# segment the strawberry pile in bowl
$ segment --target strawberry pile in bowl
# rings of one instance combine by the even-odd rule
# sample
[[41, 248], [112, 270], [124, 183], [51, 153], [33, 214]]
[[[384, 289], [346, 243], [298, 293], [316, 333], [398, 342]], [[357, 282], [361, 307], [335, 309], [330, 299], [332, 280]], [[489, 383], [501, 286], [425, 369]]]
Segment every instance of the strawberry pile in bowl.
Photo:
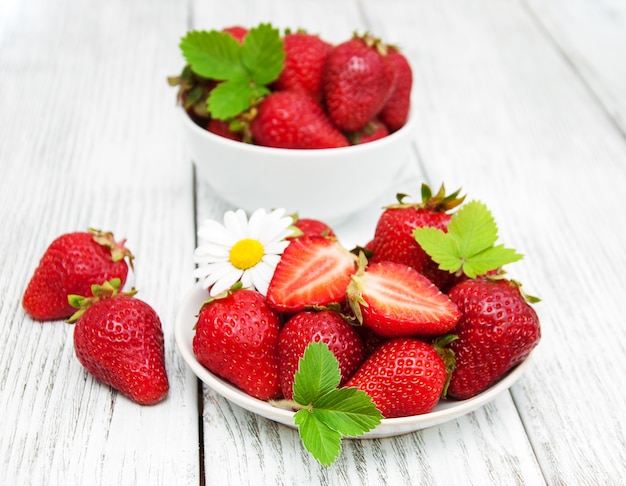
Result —
[[488, 208], [478, 200], [466, 202], [457, 192], [447, 195], [443, 186], [436, 194], [423, 184], [421, 201], [412, 202], [404, 195], [381, 211], [370, 241], [351, 249], [344, 248], [332, 227], [322, 220], [292, 217], [282, 209], [257, 209], [248, 217], [243, 210], [226, 211], [223, 222], [207, 220], [198, 228], [199, 245], [195, 252], [197, 283], [181, 305], [175, 325], [175, 339], [180, 352], [192, 371], [212, 389], [234, 403], [261, 416], [298, 429], [305, 447], [323, 464], [331, 464], [339, 454], [342, 437], [386, 437], [410, 432], [457, 418], [489, 402], [521, 377], [541, 336], [540, 323], [532, 304], [539, 300], [521, 291], [521, 284], [507, 276], [504, 267], [523, 258], [517, 252], [498, 243], [497, 226]]
[[338, 44], [332, 44], [315, 35], [299, 31], [282, 33], [268, 23], [250, 29], [239, 27], [208, 31], [190, 31], [181, 39], [180, 48], [187, 63], [180, 74], [169, 78], [170, 85], [176, 86], [184, 143], [200, 177], [219, 196], [233, 206], [250, 212], [259, 207], [282, 208], [334, 223], [367, 206], [389, 189], [408, 161], [413, 134], [411, 108], [412, 72], [406, 57], [399, 49], [369, 35], [356, 36]]

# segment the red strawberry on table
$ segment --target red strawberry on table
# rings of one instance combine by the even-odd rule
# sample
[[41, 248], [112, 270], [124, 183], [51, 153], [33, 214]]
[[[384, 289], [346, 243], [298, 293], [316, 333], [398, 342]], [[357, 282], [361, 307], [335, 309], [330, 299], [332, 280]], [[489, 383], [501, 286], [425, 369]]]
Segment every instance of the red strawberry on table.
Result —
[[381, 344], [347, 382], [344, 387], [356, 387], [367, 393], [385, 418], [409, 416], [431, 412], [439, 401], [444, 390], [447, 380], [447, 370], [445, 362], [433, 346], [415, 338], [395, 338]]
[[407, 59], [397, 48], [389, 47], [387, 55], [388, 62], [393, 66], [395, 74], [395, 86], [388, 100], [378, 116], [391, 132], [395, 131], [404, 126], [408, 118], [411, 103], [412, 77], [412, 71]]
[[302, 149], [314, 149], [344, 147], [349, 145], [347, 138], [333, 125], [319, 104], [309, 95], [305, 93], [292, 91], [277, 91], [265, 97], [258, 107], [258, 113], [251, 122], [250, 127], [254, 143], [259, 145], [277, 148]]
[[69, 297], [76, 306], [81, 308], [71, 319], [75, 321], [74, 336], [74, 345], [77, 358], [87, 371], [97, 379], [109, 385], [139, 404], [152, 405], [164, 399], [168, 395], [169, 384], [165, 366], [164, 347], [164, 339], [160, 319], [152, 307], [133, 296], [134, 292], [127, 294], [118, 293], [120, 281], [115, 279], [100, 286], [96, 285], [93, 289], [93, 297], [87, 298], [79, 296]]
[[296, 314], [288, 320], [280, 332], [279, 345], [279, 366], [282, 391], [285, 398], [290, 400], [293, 396], [293, 389], [294, 375], [298, 369], [299, 361], [302, 357], [308, 345], [312, 342], [326, 343], [338, 361], [341, 372], [341, 385], [356, 371], [364, 358], [361, 340], [354, 327], [347, 323], [338, 313], [331, 310], [322, 310], [320, 311], [304, 311]]
[[341, 129], [347, 131], [357, 131], [361, 129], [381, 111], [393, 91], [395, 80], [393, 68], [386, 58], [386, 46], [370, 35], [357, 36], [334, 47], [328, 57], [324, 73], [323, 85], [325, 104], [330, 117], [334, 124]]
[[278, 340], [281, 321], [279, 314], [270, 308], [261, 294], [254, 290], [240, 289], [229, 291], [223, 295], [207, 301], [202, 307], [199, 314], [192, 346], [194, 354], [200, 363], [213, 373], [229, 381], [250, 395], [261, 400], [267, 400], [277, 398], [282, 394], [278, 372]]
[[303, 236], [291, 240], [289, 244], [284, 251], [268, 287], [267, 296], [268, 303], [275, 309], [281, 312], [298, 312], [312, 306], [324, 306], [334, 303], [340, 303], [344, 301], [351, 275], [356, 271], [357, 257], [341, 246], [336, 240], [321, 236]]
[[452, 215], [448, 212], [455, 208], [463, 202], [464, 197], [459, 197], [459, 190], [447, 196], [443, 184], [437, 193], [433, 195], [429, 187], [425, 183], [422, 187], [422, 201], [414, 203], [406, 201], [407, 196], [403, 194], [398, 194], [398, 203], [386, 207], [376, 225], [374, 237], [366, 247], [373, 252], [370, 262], [392, 261], [410, 266], [426, 276], [440, 288], [444, 287], [450, 277], [450, 272], [439, 270], [438, 266], [417, 242], [413, 234], [414, 228], [431, 227], [445, 231]]
[[431, 336], [444, 334], [454, 327], [460, 315], [456, 305], [429, 280], [414, 269], [403, 264], [392, 262], [379, 262], [365, 267], [361, 265], [358, 272], [352, 276], [352, 281], [347, 290], [348, 301], [359, 322], [372, 329], [378, 334], [384, 337], [415, 336]]
[[276, 84], [276, 89], [283, 91], [300, 91], [310, 94], [316, 101], [321, 102], [323, 96], [322, 83], [322, 77], [327, 58], [333, 46], [316, 35], [303, 32], [287, 33], [284, 37], [285, 63]]
[[513, 281], [502, 278], [479, 277], [461, 282], [451, 289], [449, 294], [450, 298], [459, 308], [461, 316], [457, 325], [452, 332], [459, 337], [448, 346], [454, 353], [456, 362], [448, 390], [448, 395], [454, 398], [463, 399], [470, 398], [489, 387], [505, 375], [508, 371], [527, 357], [540, 340], [541, 335], [539, 319], [536, 313], [520, 290], [519, 285]]
[[91, 286], [115, 278], [120, 279], [122, 288], [126, 280], [133, 256], [125, 246], [125, 240], [116, 242], [112, 233], [94, 230], [87, 232], [76, 232], [64, 234], [55, 239], [46, 249], [25, 290], [22, 301], [23, 308], [34, 319], [43, 321], [69, 318], [76, 310], [68, 301], [68, 296], [72, 294], [91, 297]]

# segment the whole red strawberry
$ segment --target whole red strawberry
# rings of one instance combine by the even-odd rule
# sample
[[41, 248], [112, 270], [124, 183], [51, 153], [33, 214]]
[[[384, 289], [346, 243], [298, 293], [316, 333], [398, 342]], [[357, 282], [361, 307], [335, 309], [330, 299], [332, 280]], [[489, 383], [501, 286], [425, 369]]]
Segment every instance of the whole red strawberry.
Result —
[[357, 131], [361, 129], [381, 111], [389, 98], [395, 83], [393, 68], [386, 58], [386, 47], [377, 39], [367, 35], [361, 37], [357, 36], [334, 47], [328, 57], [324, 73], [323, 85], [326, 108], [331, 119], [336, 126], [345, 131]]
[[72, 294], [91, 296], [91, 285], [102, 283], [113, 278], [119, 278], [123, 287], [127, 277], [130, 264], [132, 268], [132, 253], [124, 246], [125, 240], [116, 242], [112, 233], [91, 230], [87, 232], [76, 232], [64, 234], [55, 239], [46, 249], [25, 290], [22, 300], [23, 309], [34, 319], [43, 321], [69, 318], [76, 310], [68, 301], [68, 296]]
[[417, 242], [413, 234], [414, 229], [420, 227], [432, 227], [447, 231], [447, 225], [451, 217], [449, 211], [457, 206], [463, 201], [464, 197], [458, 197], [459, 190], [450, 195], [445, 195], [445, 188], [442, 186], [437, 194], [433, 195], [429, 187], [425, 183], [422, 187], [422, 201], [418, 203], [405, 202], [406, 195], [398, 194], [398, 204], [387, 206], [379, 218], [372, 241], [367, 245], [367, 249], [373, 252], [370, 262], [392, 261], [410, 266], [430, 279], [438, 288], [443, 288], [451, 277], [449, 272], [439, 270], [437, 265], [426, 253]]
[[409, 416], [429, 413], [439, 402], [447, 381], [447, 371], [446, 364], [434, 347], [420, 340], [412, 338], [395, 338], [381, 344], [346, 383], [345, 387], [356, 387], [367, 393], [385, 418]]
[[302, 91], [312, 96], [316, 101], [321, 102], [323, 96], [322, 83], [322, 77], [327, 58], [333, 46], [319, 37], [319, 36], [302, 32], [294, 33], [287, 33], [284, 37], [285, 60], [283, 69], [276, 83], [276, 89], [286, 91]]
[[271, 279], [267, 293], [267, 301], [271, 307], [281, 312], [295, 313], [314, 306], [326, 306], [330, 304], [343, 302], [346, 295], [346, 289], [350, 281], [351, 275], [356, 271], [357, 265], [356, 256], [340, 245], [337, 240], [321, 236], [303, 236], [292, 239], [284, 251]]
[[444, 334], [454, 327], [460, 315], [456, 305], [429, 280], [414, 269], [403, 264], [388, 261], [371, 264], [365, 268], [360, 267], [358, 272], [352, 276], [352, 281], [347, 289], [347, 299], [359, 322], [372, 329], [382, 337], [418, 336], [432, 336]]
[[341, 147], [350, 145], [348, 140], [330, 121], [318, 103], [309, 95], [301, 92], [289, 91], [278, 91], [267, 96], [258, 107], [258, 113], [252, 121], [250, 127], [254, 143], [259, 145], [278, 148], [301, 149], [316, 149]]
[[73, 296], [72, 300], [78, 306], [86, 306], [75, 316], [74, 345], [77, 358], [87, 371], [97, 379], [109, 385], [139, 404], [152, 405], [164, 399], [168, 395], [169, 384], [165, 366], [164, 339], [160, 319], [152, 307], [129, 294], [116, 293], [120, 284], [114, 280], [94, 288], [94, 299]]
[[377, 118], [375, 118], [369, 122], [361, 129], [355, 132], [351, 132], [347, 134], [348, 138], [353, 145], [357, 145], [370, 142], [381, 139], [389, 135], [389, 130], [385, 124]]
[[400, 51], [395, 48], [389, 47], [387, 57], [388, 61], [393, 67], [395, 74], [395, 86], [388, 100], [378, 116], [391, 132], [398, 130], [405, 125], [410, 110], [412, 85], [413, 81], [411, 68], [407, 59]]
[[461, 282], [451, 289], [449, 297], [460, 308], [461, 318], [452, 332], [459, 337], [449, 345], [454, 353], [456, 362], [448, 390], [448, 395], [454, 398], [463, 399], [470, 398], [485, 390], [505, 375], [508, 371], [527, 357], [540, 340], [541, 335], [539, 319], [535, 311], [521, 292], [518, 284], [510, 280], [481, 277]]
[[279, 368], [282, 391], [285, 398], [290, 400], [293, 396], [293, 389], [294, 375], [298, 369], [299, 361], [302, 357], [307, 346], [312, 342], [322, 342], [326, 344], [338, 360], [341, 373], [341, 385], [356, 371], [364, 358], [363, 347], [359, 336], [353, 326], [347, 323], [338, 313], [331, 310], [322, 310], [320, 311], [305, 311], [298, 313], [289, 319], [280, 332], [279, 345], [279, 355], [280, 363]]
[[330, 225], [320, 220], [312, 218], [300, 218], [294, 215], [294, 221], [293, 225], [296, 230], [296, 234], [287, 238], [288, 239], [292, 239], [296, 237], [307, 235], [312, 236], [312, 235], [323, 236], [330, 238], [336, 238], [336, 234]]
[[248, 394], [261, 400], [267, 400], [277, 398], [282, 394], [278, 372], [278, 342], [280, 326], [280, 316], [268, 306], [263, 296], [255, 290], [241, 289], [208, 301], [201, 307], [196, 326], [196, 331], [192, 345], [194, 353], [199, 362], [209, 370], [234, 384]]

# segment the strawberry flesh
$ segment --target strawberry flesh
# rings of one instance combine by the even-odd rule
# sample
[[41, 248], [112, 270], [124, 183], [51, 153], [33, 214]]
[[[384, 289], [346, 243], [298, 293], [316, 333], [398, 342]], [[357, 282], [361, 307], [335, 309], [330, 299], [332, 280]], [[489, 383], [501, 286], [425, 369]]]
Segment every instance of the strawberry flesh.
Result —
[[356, 257], [340, 245], [336, 240], [316, 235], [299, 237], [292, 240], [285, 250], [270, 282], [267, 293], [267, 302], [275, 309], [282, 312], [298, 312], [310, 306], [323, 306], [344, 301], [351, 275], [356, 272]]
[[429, 280], [411, 267], [393, 262], [382, 262], [369, 265], [364, 271], [354, 276], [348, 290], [348, 298], [355, 312], [362, 315], [362, 323], [384, 337], [413, 336], [431, 336], [445, 333], [454, 327], [460, 315], [456, 305]]

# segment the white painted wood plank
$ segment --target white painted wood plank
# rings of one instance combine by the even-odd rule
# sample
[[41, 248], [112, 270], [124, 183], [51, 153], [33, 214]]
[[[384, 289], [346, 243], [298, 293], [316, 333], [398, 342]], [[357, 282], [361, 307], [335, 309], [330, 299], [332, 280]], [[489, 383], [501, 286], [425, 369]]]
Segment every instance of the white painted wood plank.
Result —
[[534, 14], [577, 73], [583, 78], [624, 134], [626, 133], [626, 3], [620, 0], [584, 0], [550, 1], [527, 0], [528, 7]]
[[[164, 79], [178, 63], [177, 40], [186, 26], [187, 2], [169, 0], [154, 8], [153, 2], [3, 2], [0, 6], [0, 136], [0, 216], [2, 223], [0, 262], [0, 411], [0, 484], [198, 484], [198, 452], [196, 381], [174, 348], [173, 324], [178, 302], [192, 281], [193, 219], [192, 166], [184, 161], [173, 113], [173, 94]], [[25, 317], [20, 305], [21, 294], [45, 247], [59, 234], [91, 226], [112, 230], [120, 237], [125, 237], [136, 256], [134, 282], [140, 297], [154, 307], [162, 319], [171, 392], [165, 402], [153, 407], [140, 407], [87, 376], [73, 354], [72, 327], [62, 322], [38, 324]]]

